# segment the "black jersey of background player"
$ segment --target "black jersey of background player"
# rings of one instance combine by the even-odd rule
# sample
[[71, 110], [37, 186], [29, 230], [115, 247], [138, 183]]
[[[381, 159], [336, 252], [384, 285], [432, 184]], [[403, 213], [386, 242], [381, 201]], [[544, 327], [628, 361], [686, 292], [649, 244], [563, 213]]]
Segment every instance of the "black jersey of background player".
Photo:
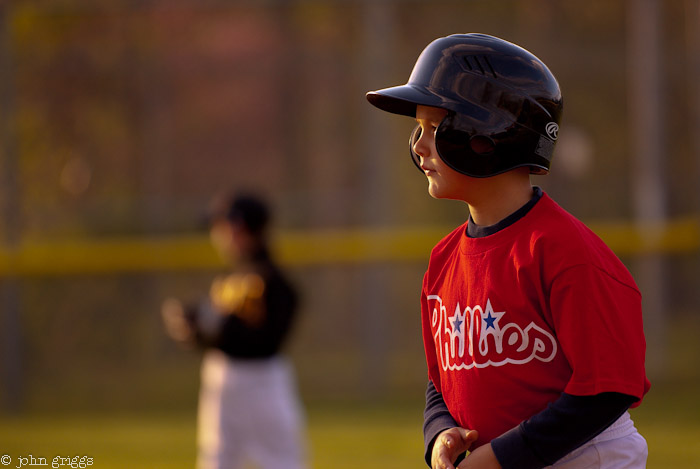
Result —
[[235, 266], [231, 272], [217, 277], [212, 283], [208, 297], [195, 307], [189, 307], [186, 313], [188, 321], [194, 330], [197, 343], [206, 347], [218, 348], [233, 358], [250, 359], [271, 357], [279, 352], [293, 324], [298, 304], [298, 295], [296, 291], [270, 257], [267, 249], [261, 248], [247, 260]]

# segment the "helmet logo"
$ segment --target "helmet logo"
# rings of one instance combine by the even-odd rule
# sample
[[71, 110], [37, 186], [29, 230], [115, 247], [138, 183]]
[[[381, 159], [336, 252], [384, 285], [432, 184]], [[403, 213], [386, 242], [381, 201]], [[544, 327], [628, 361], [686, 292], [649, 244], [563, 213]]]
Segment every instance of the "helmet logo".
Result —
[[558, 136], [559, 127], [557, 123], [553, 122], [551, 122], [546, 125], [545, 129], [548, 136], [553, 140], [557, 140]]

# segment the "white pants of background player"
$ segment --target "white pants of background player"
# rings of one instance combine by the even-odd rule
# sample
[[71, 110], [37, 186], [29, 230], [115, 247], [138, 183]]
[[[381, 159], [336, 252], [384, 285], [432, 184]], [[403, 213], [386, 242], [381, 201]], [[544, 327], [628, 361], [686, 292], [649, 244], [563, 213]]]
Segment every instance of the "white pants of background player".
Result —
[[646, 440], [637, 431], [630, 417], [629, 413], [625, 413], [614, 423], [598, 436], [563, 458], [548, 468], [556, 469], [645, 469], [648, 451]]
[[288, 361], [280, 357], [258, 360], [233, 360], [221, 352], [212, 350], [205, 353], [202, 365], [197, 432], [198, 448], [197, 469], [235, 469], [251, 467], [250, 462], [262, 469], [302, 469], [306, 467], [303, 413], [298, 397], [292, 369]]

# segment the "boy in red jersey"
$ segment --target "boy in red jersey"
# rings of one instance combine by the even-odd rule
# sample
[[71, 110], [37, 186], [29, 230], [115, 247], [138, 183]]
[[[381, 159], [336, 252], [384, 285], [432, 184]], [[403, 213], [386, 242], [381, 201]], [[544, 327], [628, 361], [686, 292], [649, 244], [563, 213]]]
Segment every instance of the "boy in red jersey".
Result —
[[481, 34], [464, 34], [436, 39], [421, 53], [407, 84], [367, 93], [370, 103], [385, 111], [417, 118], [418, 125], [409, 139], [413, 161], [427, 177], [430, 196], [464, 201], [469, 207], [469, 220], [440, 241], [433, 249], [423, 283], [421, 301], [423, 337], [429, 377], [424, 418], [425, 458], [431, 468], [609, 468], [644, 468], [648, 449], [629, 417], [628, 408], [639, 405], [650, 386], [644, 368], [645, 349], [640, 294], [632, 276], [610, 249], [591, 231], [530, 182], [530, 174], [548, 174], [563, 105], [559, 85], [545, 64], [526, 50], [504, 40]]

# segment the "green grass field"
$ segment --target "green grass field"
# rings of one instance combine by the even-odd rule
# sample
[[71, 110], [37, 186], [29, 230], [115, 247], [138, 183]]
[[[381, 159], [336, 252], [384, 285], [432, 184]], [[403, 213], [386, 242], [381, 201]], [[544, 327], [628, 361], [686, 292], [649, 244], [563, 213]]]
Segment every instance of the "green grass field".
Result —
[[[194, 467], [195, 414], [191, 412], [162, 415], [151, 414], [75, 415], [50, 416], [44, 415], [5, 417], [0, 421], [0, 457], [7, 455], [13, 459], [6, 467], [19, 467], [19, 456], [44, 457], [49, 468], [55, 456], [87, 456], [93, 458], [93, 467], [97, 469], [128, 468], [159, 468], [170, 469]], [[422, 468], [421, 403], [384, 405], [380, 407], [355, 403], [346, 405], [334, 404], [310, 405], [308, 409], [309, 435], [313, 469]], [[696, 469], [700, 466], [700, 408], [697, 404], [698, 386], [684, 383], [659, 387], [650, 394], [642, 407], [633, 411], [633, 418], [649, 443], [650, 453], [648, 467], [654, 469]]]

